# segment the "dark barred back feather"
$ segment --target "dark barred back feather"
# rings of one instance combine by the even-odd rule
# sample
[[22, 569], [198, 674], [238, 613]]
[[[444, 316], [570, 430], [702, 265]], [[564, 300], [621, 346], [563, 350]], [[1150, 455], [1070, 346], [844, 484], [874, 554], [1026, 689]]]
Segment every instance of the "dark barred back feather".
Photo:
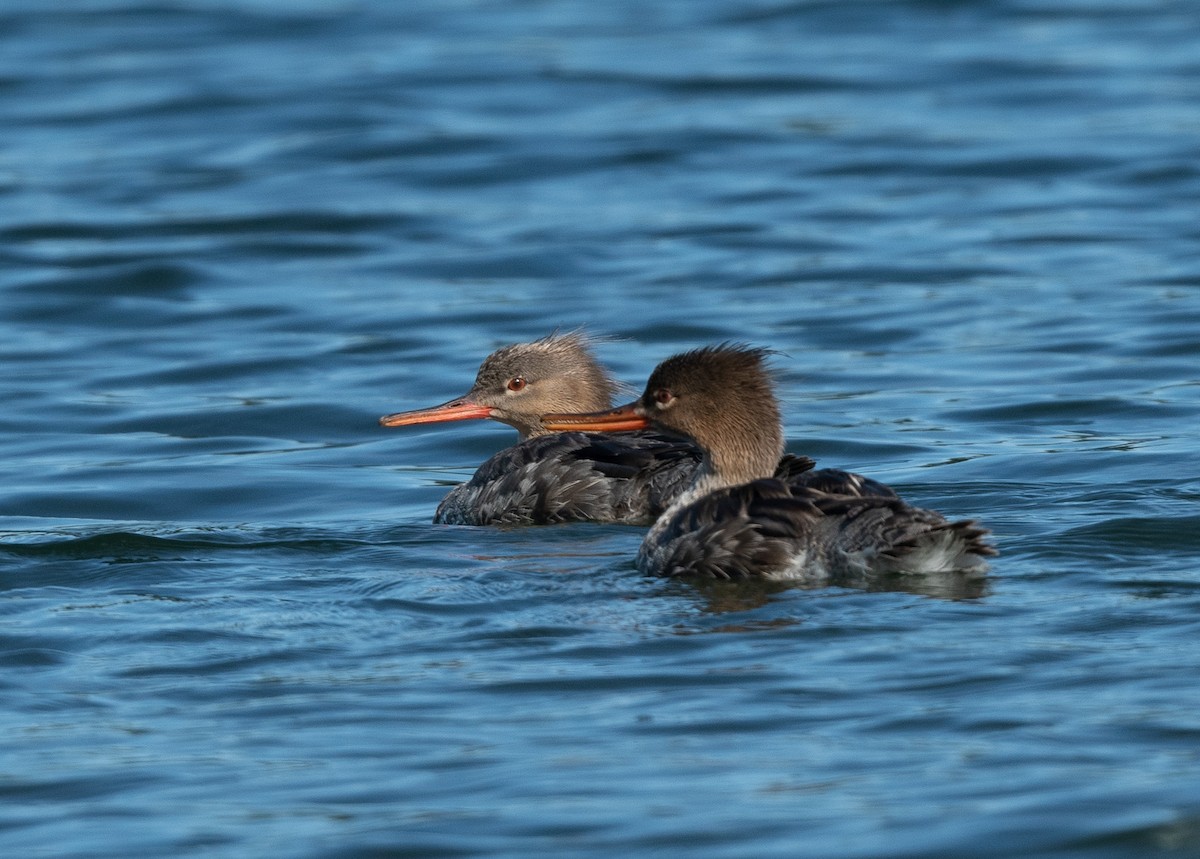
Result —
[[433, 520], [437, 523], [471, 525], [515, 524], [541, 525], [577, 521], [648, 524], [656, 519], [680, 491], [689, 484], [702, 456], [697, 448], [685, 440], [649, 431], [613, 435], [569, 432], [531, 438], [498, 453], [482, 464], [470, 480], [454, 489], [440, 504]]

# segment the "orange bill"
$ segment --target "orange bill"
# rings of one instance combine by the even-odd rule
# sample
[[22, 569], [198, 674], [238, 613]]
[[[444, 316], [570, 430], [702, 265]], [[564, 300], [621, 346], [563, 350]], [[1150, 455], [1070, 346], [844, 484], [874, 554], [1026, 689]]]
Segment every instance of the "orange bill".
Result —
[[541, 419], [542, 425], [548, 430], [557, 432], [566, 431], [583, 431], [612, 432], [627, 431], [647, 428], [650, 424], [645, 417], [635, 411], [635, 402], [611, 410], [579, 414], [557, 413], [543, 415]]
[[490, 418], [492, 411], [492, 407], [479, 405], [464, 398], [460, 398], [429, 408], [397, 413], [384, 416], [379, 419], [380, 425], [389, 427], [448, 422]]

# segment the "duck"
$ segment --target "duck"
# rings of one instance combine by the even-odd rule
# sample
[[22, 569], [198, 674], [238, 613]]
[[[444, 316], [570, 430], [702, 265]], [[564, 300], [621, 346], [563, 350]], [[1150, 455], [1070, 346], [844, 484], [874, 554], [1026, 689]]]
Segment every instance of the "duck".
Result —
[[867, 578], [900, 574], [949, 573], [984, 575], [996, 550], [986, 539], [989, 532], [973, 520], [950, 521], [940, 513], [911, 505], [884, 483], [836, 469], [802, 469], [778, 475], [777, 466], [784, 449], [783, 426], [769, 366], [770, 350], [737, 343], [725, 343], [676, 354], [655, 367], [641, 396], [625, 406], [588, 413], [546, 413], [540, 422], [552, 432], [634, 432], [652, 429], [691, 440], [701, 452], [700, 464], [692, 470], [689, 484], [669, 502], [642, 540], [637, 557], [637, 568], [645, 575], [735, 580], [760, 579], [816, 584], [858, 583]]
[[[646, 428], [622, 433], [552, 432], [539, 419], [546, 412], [607, 410], [620, 386], [593, 354], [597, 340], [581, 331], [555, 332], [539, 339], [507, 345], [489, 354], [480, 365], [473, 385], [465, 394], [435, 406], [385, 415], [379, 419], [381, 426], [393, 427], [488, 419], [514, 427], [519, 435], [516, 444], [496, 453], [479, 466], [471, 478], [450, 491], [435, 510], [434, 523], [457, 525], [543, 525], [585, 521], [609, 523], [650, 525], [689, 483], [702, 458], [700, 450], [688, 440]], [[807, 468], [807, 461], [794, 457], [780, 467], [795, 469]]]

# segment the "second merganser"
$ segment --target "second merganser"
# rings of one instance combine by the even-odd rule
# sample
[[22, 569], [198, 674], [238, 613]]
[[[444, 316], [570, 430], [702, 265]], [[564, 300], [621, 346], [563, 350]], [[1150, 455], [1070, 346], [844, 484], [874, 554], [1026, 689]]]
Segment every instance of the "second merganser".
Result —
[[623, 407], [586, 414], [546, 414], [542, 426], [552, 431], [637, 431], [651, 426], [692, 438], [704, 453], [689, 485], [658, 518], [641, 545], [637, 563], [643, 574], [731, 579], [760, 578], [817, 583], [851, 582], [864, 576], [916, 572], [984, 572], [995, 549], [984, 540], [988, 532], [972, 521], [948, 521], [942, 514], [909, 505], [887, 487], [857, 475], [833, 471], [774, 476], [784, 443], [778, 405], [765, 361], [768, 350], [725, 344], [674, 355], [655, 368], [641, 398]]
[[[434, 407], [383, 416], [379, 423], [391, 427], [489, 418], [515, 427], [520, 441], [486, 460], [468, 481], [454, 488], [438, 506], [433, 522], [445, 524], [486, 525], [549, 524], [576, 521], [650, 524], [689, 483], [702, 458], [698, 447], [686, 440], [645, 429], [613, 436], [578, 432], [551, 433], [539, 422], [542, 414], [553, 411], [587, 411], [609, 408], [618, 385], [591, 353], [592, 339], [577, 331], [498, 348], [482, 362], [474, 384], [466, 394]], [[805, 460], [794, 458], [787, 464], [793, 470], [805, 467]]]

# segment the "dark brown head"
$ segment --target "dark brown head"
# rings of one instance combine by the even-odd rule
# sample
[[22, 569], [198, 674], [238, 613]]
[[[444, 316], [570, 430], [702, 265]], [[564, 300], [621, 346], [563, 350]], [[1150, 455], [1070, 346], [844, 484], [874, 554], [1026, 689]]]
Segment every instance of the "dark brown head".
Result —
[[770, 351], [738, 344], [723, 344], [678, 354], [661, 363], [653, 372], [641, 397], [625, 407], [591, 415], [546, 414], [543, 422], [549, 430], [627, 430], [651, 425], [692, 438], [710, 457], [711, 466], [724, 482], [738, 483], [772, 475], [783, 452], [783, 440], [778, 407], [766, 361]]
[[488, 418], [514, 426], [522, 438], [549, 433], [539, 419], [548, 412], [589, 411], [609, 408], [618, 386], [591, 353], [592, 340], [579, 331], [563, 334], [556, 333], [538, 340], [506, 346], [490, 354], [480, 366], [474, 385], [462, 396], [435, 407], [388, 415], [379, 420], [384, 427]]

